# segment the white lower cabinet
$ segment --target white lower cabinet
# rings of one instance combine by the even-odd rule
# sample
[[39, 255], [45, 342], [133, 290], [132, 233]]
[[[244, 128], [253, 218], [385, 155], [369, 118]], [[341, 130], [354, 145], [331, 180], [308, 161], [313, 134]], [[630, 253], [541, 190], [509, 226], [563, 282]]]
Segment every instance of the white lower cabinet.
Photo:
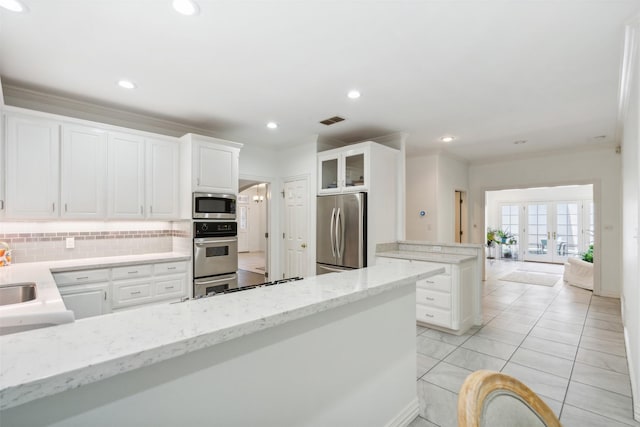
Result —
[[60, 289], [60, 293], [67, 309], [73, 311], [76, 319], [80, 319], [110, 313], [108, 293], [109, 293], [109, 283], [75, 286], [71, 286]]
[[377, 257], [376, 264], [400, 262], [407, 262], [424, 264], [436, 267], [444, 267], [446, 272], [416, 281], [416, 322], [425, 326], [443, 330], [457, 335], [464, 334], [473, 324], [473, 292], [474, 260], [451, 264], [382, 257]]
[[111, 311], [110, 302], [110, 298], [109, 269], [97, 269], [95, 270], [85, 270], [54, 273], [54, 279], [59, 288], [60, 293], [67, 309], [73, 311], [76, 319], [80, 319], [108, 313]]
[[187, 261], [172, 261], [152, 264], [143, 264], [92, 270], [84, 270], [54, 273], [54, 278], [67, 308], [75, 313], [76, 319], [98, 315], [149, 304], [174, 300], [178, 301], [188, 295], [187, 279]]

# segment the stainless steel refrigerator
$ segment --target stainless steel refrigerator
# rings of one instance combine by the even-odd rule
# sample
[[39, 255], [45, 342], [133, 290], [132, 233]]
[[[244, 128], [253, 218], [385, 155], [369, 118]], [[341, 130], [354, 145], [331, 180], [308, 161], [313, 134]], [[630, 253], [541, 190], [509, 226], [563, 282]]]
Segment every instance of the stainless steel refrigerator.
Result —
[[317, 232], [316, 236], [317, 246], [316, 251], [317, 259], [316, 274], [321, 274], [367, 267], [366, 255], [367, 249], [367, 193], [353, 193], [349, 194], [317, 196]]

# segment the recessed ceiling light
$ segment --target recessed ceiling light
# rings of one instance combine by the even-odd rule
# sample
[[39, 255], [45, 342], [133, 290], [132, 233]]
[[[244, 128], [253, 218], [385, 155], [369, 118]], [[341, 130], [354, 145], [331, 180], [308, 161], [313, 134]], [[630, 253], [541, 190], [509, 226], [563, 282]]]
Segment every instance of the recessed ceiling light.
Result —
[[136, 84], [131, 81], [123, 79], [118, 81], [118, 85], [123, 88], [128, 89], [134, 89], [137, 87]]
[[0, 7], [10, 11], [19, 13], [28, 11], [28, 8], [19, 0], [0, 0]]
[[517, 145], [524, 144], [528, 141], [526, 140], [517, 140], [513, 142], [513, 143]]
[[266, 126], [270, 129], [274, 129], [278, 128], [278, 124], [274, 122], [268, 122]]
[[359, 91], [355, 90], [352, 90], [348, 92], [347, 96], [351, 99], [358, 99], [361, 95]]
[[195, 1], [191, 0], [173, 0], [172, 4], [174, 9], [179, 13], [188, 16], [198, 15], [200, 10], [198, 5]]
[[444, 136], [440, 138], [441, 141], [446, 142], [450, 142], [454, 140], [456, 138], [452, 136]]

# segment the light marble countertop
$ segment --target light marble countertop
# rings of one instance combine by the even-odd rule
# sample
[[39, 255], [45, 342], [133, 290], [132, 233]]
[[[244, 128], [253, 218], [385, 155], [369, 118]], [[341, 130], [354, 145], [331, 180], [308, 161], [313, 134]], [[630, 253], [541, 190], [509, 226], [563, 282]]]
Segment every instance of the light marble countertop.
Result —
[[403, 251], [396, 250], [392, 251], [376, 252], [376, 256], [382, 257], [413, 260], [453, 264], [458, 264], [465, 261], [477, 259], [475, 255], [454, 254], [446, 253], [418, 252], [419, 251]]
[[407, 240], [403, 241], [398, 241], [397, 244], [414, 245], [437, 246], [449, 247], [464, 248], [470, 248], [481, 249], [485, 246], [481, 244], [465, 243], [446, 243], [440, 242], [420, 241], [416, 241]]
[[317, 276], [294, 282], [172, 304], [161, 304], [80, 320], [67, 324], [8, 335], [0, 336], [0, 409], [5, 409], [188, 353], [343, 305], [410, 284], [414, 286], [416, 280], [443, 273], [443, 267], [407, 263], [375, 266], [363, 269]]
[[146, 264], [158, 262], [186, 260], [190, 259], [190, 254], [168, 252], [150, 254], [92, 258], [28, 263], [18, 263], [0, 268], [0, 287], [14, 283], [36, 282], [36, 299], [23, 303], [0, 306], [0, 327], [9, 327], [33, 325], [58, 324], [74, 321], [74, 313], [66, 309], [51, 272], [58, 272], [140, 264]]

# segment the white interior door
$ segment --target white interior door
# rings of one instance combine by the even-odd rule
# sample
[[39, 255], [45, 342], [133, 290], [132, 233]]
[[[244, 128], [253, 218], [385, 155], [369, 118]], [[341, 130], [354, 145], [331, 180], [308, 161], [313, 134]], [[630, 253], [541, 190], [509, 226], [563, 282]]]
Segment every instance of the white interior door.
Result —
[[284, 240], [285, 265], [283, 277], [306, 277], [308, 272], [307, 252], [308, 238], [308, 189], [307, 178], [284, 183], [284, 197], [285, 201], [284, 230], [283, 236]]

